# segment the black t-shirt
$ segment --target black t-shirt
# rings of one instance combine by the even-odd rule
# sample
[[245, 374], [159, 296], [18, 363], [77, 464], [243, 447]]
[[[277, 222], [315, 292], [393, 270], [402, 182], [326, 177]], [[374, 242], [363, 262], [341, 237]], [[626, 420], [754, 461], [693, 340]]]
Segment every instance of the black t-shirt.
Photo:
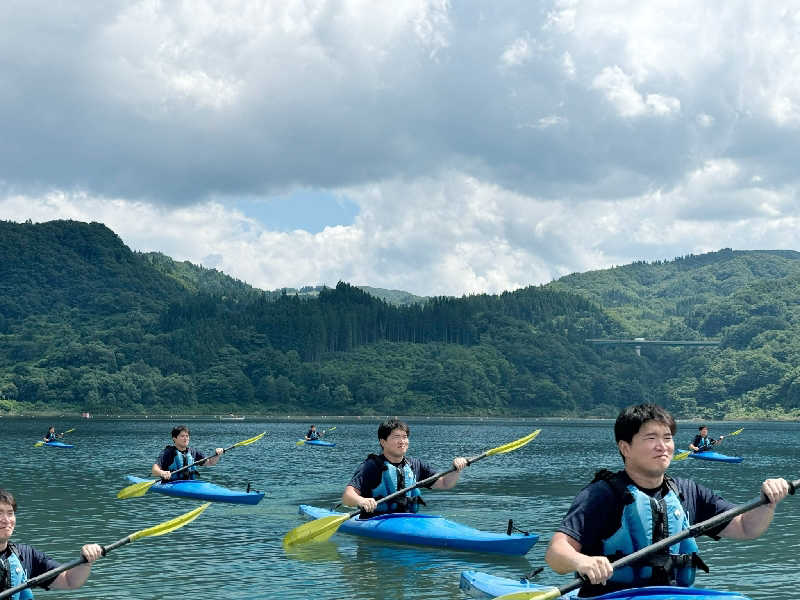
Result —
[[[603, 555], [602, 542], [619, 528], [622, 509], [611, 486], [604, 481], [595, 481], [581, 490], [575, 498], [572, 505], [557, 530], [569, 536], [581, 544], [581, 553], [591, 556]], [[691, 524], [702, 522], [735, 506], [708, 488], [688, 479], [672, 478], [682, 497], [682, 502]], [[669, 492], [665, 485], [653, 490], [638, 487], [643, 492], [657, 499]], [[726, 523], [704, 533], [716, 539], [720, 531], [726, 527]], [[629, 484], [634, 482], [624, 473], [625, 481]]]
[[[364, 497], [371, 497], [371, 490], [378, 486], [381, 482], [383, 469], [380, 461], [376, 461], [372, 459], [367, 459], [361, 463], [348, 484], [358, 490], [360, 495]], [[413, 473], [417, 482], [427, 478], [435, 474], [435, 471], [426, 463], [418, 459], [406, 456], [404, 460], [408, 463]], [[422, 487], [430, 488], [431, 484]], [[399, 462], [394, 466], [400, 467]], [[410, 485], [410, 482], [406, 482], [406, 486]]]
[[[26, 544], [14, 544], [17, 550], [21, 564], [27, 575], [28, 579], [39, 576], [46, 572], [59, 566], [60, 563], [50, 558], [45, 554]], [[42, 587], [47, 589], [57, 575], [48, 581], [43, 582], [33, 587]], [[9, 548], [1, 555], [7, 559], [11, 553]]]

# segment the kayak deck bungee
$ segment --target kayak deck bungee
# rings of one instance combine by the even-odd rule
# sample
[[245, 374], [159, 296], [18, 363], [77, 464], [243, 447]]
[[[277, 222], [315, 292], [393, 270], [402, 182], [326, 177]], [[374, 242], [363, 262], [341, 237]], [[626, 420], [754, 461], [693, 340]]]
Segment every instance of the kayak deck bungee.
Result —
[[705, 451], [703, 452], [691, 452], [688, 456], [688, 458], [719, 462], [732, 463], [740, 463], [743, 461], [743, 457], [725, 455], [714, 451]]
[[44, 442], [43, 445], [44, 446], [60, 448], [72, 448], [75, 446], [72, 444], [68, 444], [63, 442], [57, 441], [51, 441], [49, 442]]
[[[448, 520], [440, 516], [411, 513], [392, 513], [375, 516], [367, 519], [356, 517], [343, 522], [339, 529], [343, 533], [398, 543], [471, 551], [512, 555], [525, 555], [539, 539], [538, 534], [512, 534], [487, 532]], [[300, 505], [299, 513], [315, 519], [331, 516], [340, 516], [344, 514], [308, 505]]]
[[[737, 593], [708, 589], [665, 586], [656, 586], [622, 590], [593, 597], [598, 600], [751, 600], [746, 597]], [[524, 579], [518, 580], [490, 575], [479, 571], [468, 570], [461, 573], [460, 584], [460, 589], [477, 598], [493, 598], [507, 594], [529, 591], [533, 592], [550, 590], [554, 587], [533, 583]], [[560, 598], [572, 600], [577, 600], [579, 591], [575, 590]]]
[[[179, 480], [167, 482], [160, 482], [150, 486], [147, 493], [154, 492], [176, 497], [189, 498], [215, 502], [222, 502], [253, 505], [258, 504], [264, 496], [264, 492], [250, 491], [237, 491], [210, 482], [194, 479], [196, 480]], [[127, 479], [133, 483], [141, 483], [153, 480], [128, 475]]]
[[335, 443], [321, 440], [298, 440], [304, 442], [303, 446], [304, 445], [311, 446], [328, 447], [332, 447], [336, 445]]

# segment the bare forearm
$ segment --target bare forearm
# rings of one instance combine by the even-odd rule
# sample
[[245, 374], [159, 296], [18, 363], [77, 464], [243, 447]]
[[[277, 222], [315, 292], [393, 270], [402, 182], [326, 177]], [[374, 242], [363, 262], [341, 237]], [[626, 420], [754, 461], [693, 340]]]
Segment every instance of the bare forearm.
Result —
[[548, 565], [556, 572], [560, 574], [564, 574], [576, 571], [579, 559], [582, 555], [569, 544], [562, 540], [558, 540], [555, 535], [546, 552], [545, 559]]
[[722, 537], [733, 539], [744, 540], [755, 539], [764, 533], [769, 527], [774, 516], [775, 510], [775, 505], [770, 504], [761, 506], [735, 518], [721, 533]]
[[360, 494], [351, 486], [347, 486], [344, 491], [342, 495], [342, 504], [349, 506], [358, 506], [358, 501], [362, 498]]
[[454, 487], [457, 483], [460, 477], [460, 471], [455, 471], [443, 476], [434, 483], [433, 488], [436, 489], [450, 489]]
[[91, 565], [87, 564], [82, 564], [60, 574], [54, 581], [51, 587], [57, 589], [73, 589], [81, 587], [88, 579], [91, 571]]

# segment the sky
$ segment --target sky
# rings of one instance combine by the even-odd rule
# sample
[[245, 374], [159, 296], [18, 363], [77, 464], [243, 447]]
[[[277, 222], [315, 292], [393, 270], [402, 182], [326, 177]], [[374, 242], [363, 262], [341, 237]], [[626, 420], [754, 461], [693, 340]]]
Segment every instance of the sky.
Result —
[[430, 295], [493, 293], [546, 283], [566, 274], [728, 249], [800, 249], [800, 1], [698, 0], [462, 0], [274, 0], [87, 0], [67, 2], [9, 0], [0, 4], [0, 219], [17, 222], [68, 219], [105, 223], [133, 250], [158, 252], [222, 271], [263, 290], [345, 282]]

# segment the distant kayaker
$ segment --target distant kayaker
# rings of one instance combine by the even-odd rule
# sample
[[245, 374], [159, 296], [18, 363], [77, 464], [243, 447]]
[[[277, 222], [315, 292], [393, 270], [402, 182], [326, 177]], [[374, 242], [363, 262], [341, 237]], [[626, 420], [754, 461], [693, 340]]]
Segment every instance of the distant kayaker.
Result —
[[[59, 566], [58, 562], [27, 544], [13, 543], [10, 540], [15, 528], [17, 504], [13, 495], [4, 489], [0, 489], [0, 592], [10, 589]], [[61, 573], [47, 584], [40, 584], [40, 587], [55, 589], [73, 589], [81, 587], [88, 580], [92, 563], [102, 556], [102, 546], [91, 543], [83, 546], [80, 551], [87, 562]], [[28, 588], [11, 596], [12, 600], [28, 600], [33, 598], [32, 591]]]
[[693, 441], [688, 448], [694, 452], [704, 452], [712, 449], [712, 447], [721, 443], [725, 436], [721, 435], [718, 440], [709, 437], [708, 432], [708, 427], [702, 424], [699, 428], [699, 434], [695, 436]]
[[[406, 493], [404, 497], [395, 499], [387, 503], [378, 503], [377, 500], [394, 492], [412, 485], [435, 474], [434, 470], [426, 463], [418, 459], [405, 456], [409, 446], [410, 427], [404, 422], [394, 418], [381, 423], [378, 429], [378, 439], [383, 453], [379, 456], [371, 454], [361, 463], [345, 489], [342, 498], [342, 503], [348, 506], [356, 506], [366, 513], [407, 512], [416, 513], [423, 502], [418, 488]], [[430, 487], [434, 489], [449, 489], [455, 486], [460, 476], [460, 471], [467, 466], [467, 459], [463, 457], [455, 457], [452, 464], [457, 470], [447, 474], [435, 481]]]
[[[604, 470], [597, 473], [593, 481], [579, 492], [550, 542], [545, 559], [552, 569], [562, 575], [574, 570], [587, 580], [578, 594], [583, 597], [599, 595], [625, 588], [659, 585], [692, 586], [696, 568], [708, 569], [697, 555], [697, 544], [692, 536], [663, 551], [643, 557], [632, 566], [613, 571], [611, 562], [736, 506], [709, 489], [689, 479], [673, 478], [665, 475], [674, 454], [674, 437], [677, 427], [673, 417], [663, 408], [648, 403], [625, 408], [617, 418], [614, 429], [618, 450], [623, 459], [624, 469], [616, 473]], [[770, 501], [704, 533], [712, 538], [753, 539], [764, 533], [772, 521], [777, 503], [789, 493], [789, 484], [784, 478], [764, 480], [760, 491]]]
[[48, 430], [43, 439], [46, 442], [51, 442], [64, 435], [64, 433], [56, 434], [54, 426], [50, 426]]
[[[185, 425], [180, 425], [173, 428], [171, 434], [174, 445], [167, 445], [161, 452], [151, 470], [152, 475], [163, 480], [178, 479], [195, 479], [197, 475], [196, 466], [173, 475], [172, 472], [188, 465], [192, 465], [205, 458], [204, 454], [189, 446], [190, 436], [189, 428]], [[203, 462], [201, 466], [212, 466], [217, 464], [224, 450], [223, 448], [215, 448], [216, 455]]]
[[324, 431], [322, 432], [317, 432], [316, 428], [314, 424], [312, 424], [309, 429], [305, 436], [305, 440], [308, 441], [318, 440], [324, 435]]

